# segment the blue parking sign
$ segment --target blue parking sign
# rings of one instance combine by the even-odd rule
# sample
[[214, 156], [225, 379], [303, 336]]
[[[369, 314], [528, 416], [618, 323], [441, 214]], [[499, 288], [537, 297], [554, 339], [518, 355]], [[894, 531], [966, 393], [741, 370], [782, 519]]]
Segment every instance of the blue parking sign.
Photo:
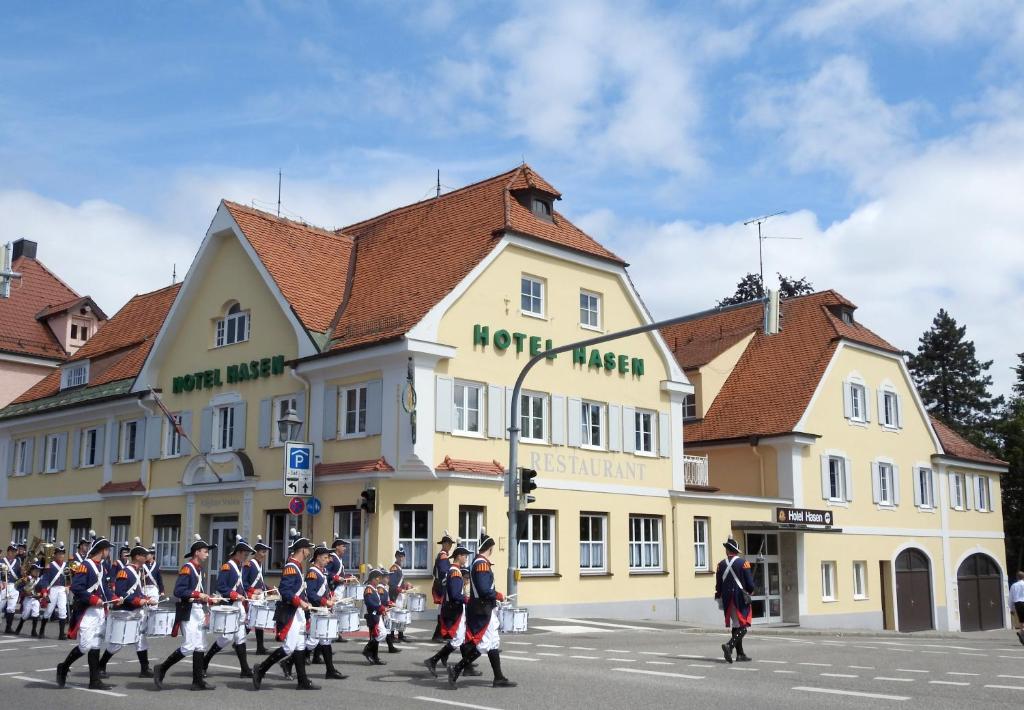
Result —
[[285, 453], [285, 467], [283, 481], [283, 493], [288, 496], [313, 496], [313, 447], [311, 443], [287, 442]]

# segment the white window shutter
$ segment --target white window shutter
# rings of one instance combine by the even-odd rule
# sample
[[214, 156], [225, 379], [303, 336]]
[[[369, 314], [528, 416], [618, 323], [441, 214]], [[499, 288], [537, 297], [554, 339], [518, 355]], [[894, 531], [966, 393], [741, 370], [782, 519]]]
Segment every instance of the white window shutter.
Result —
[[900, 473], [898, 465], [892, 464], [892, 488], [893, 496], [892, 494], [893, 504], [897, 506], [900, 505]]
[[986, 496], [988, 503], [987, 508], [987, 512], [994, 512], [995, 508], [994, 501], [992, 494], [992, 482], [991, 476], [985, 476], [984, 479], [986, 490], [987, 495]]
[[246, 443], [246, 432], [247, 428], [246, 421], [246, 402], [242, 402], [232, 405], [234, 412], [234, 433], [233, 450], [241, 450], [245, 449]]
[[46, 437], [41, 435], [36, 439], [36, 456], [35, 465], [33, 471], [36, 473], [42, 473], [45, 469], [46, 457]]
[[844, 482], [846, 501], [853, 501], [853, 476], [850, 459], [845, 458], [843, 460]]
[[146, 433], [146, 446], [145, 457], [150, 460], [159, 458], [161, 454], [162, 423], [164, 418], [160, 416], [152, 416], [147, 418]]
[[843, 405], [844, 417], [847, 419], [851, 419], [853, 414], [852, 409], [852, 403], [851, 384], [847, 381], [842, 382], [843, 394]]
[[878, 420], [881, 424], [885, 425], [885, 390], [879, 386], [877, 393]]
[[567, 398], [568, 416], [567, 415], [568, 426], [568, 435], [567, 439], [569, 447], [579, 447], [581, 444], [581, 411], [582, 403], [580, 399], [576, 398]]
[[214, 411], [213, 407], [204, 407], [201, 412], [200, 433], [200, 453], [208, 453], [212, 450], [213, 428], [213, 421]]
[[25, 460], [27, 469], [23, 473], [31, 473], [34, 462], [33, 454], [35, 443], [35, 438], [28, 438], [26, 446], [27, 448]]
[[872, 462], [871, 466], [872, 484], [873, 502], [877, 504], [881, 502], [880, 475], [880, 468], [878, 462]]
[[871, 390], [865, 383], [863, 390], [864, 394], [864, 401], [863, 405], [864, 415], [864, 422], [871, 422], [870, 411], [870, 403], [869, 405]]
[[435, 432], [451, 433], [453, 424], [453, 383], [452, 378], [443, 376], [437, 374], [436, 379], [435, 406]]
[[[505, 387], [505, 422], [506, 438], [508, 435], [508, 431], [512, 426], [512, 397], [514, 388], [510, 387]], [[517, 415], [519, 421], [515, 423], [518, 428], [522, 429], [522, 419], [523, 415], [522, 404], [522, 390], [520, 390]], [[525, 433], [520, 429], [519, 435], [521, 439]]]
[[381, 379], [370, 380], [366, 385], [366, 435], [371, 436], [381, 435], [382, 431], [382, 420], [383, 384]]
[[903, 428], [903, 421], [902, 396], [897, 393], [895, 397], [896, 407], [896, 426], [899, 428]]
[[[80, 465], [80, 459], [82, 436], [82, 429], [75, 429], [72, 438], [72, 468], [77, 469]], [[11, 444], [13, 447], [13, 440]]]
[[974, 476], [967, 474], [963, 476], [963, 485], [965, 506], [965, 510], [971, 510], [974, 506]]
[[[273, 400], [269, 398], [260, 399], [259, 408], [258, 448], [267, 448], [271, 445], [272, 439], [272, 428], [275, 424], [274, 420], [273, 404]], [[300, 412], [299, 417], [304, 416]]]
[[623, 451], [626, 453], [635, 453], [635, 409], [627, 406], [623, 406], [623, 420], [622, 424], [623, 440]]
[[105, 460], [106, 450], [106, 428], [104, 424], [97, 427], [96, 438], [97, 446], [96, 463], [101, 463]]
[[5, 474], [9, 476], [13, 475], [14, 471], [15, 452], [17, 441], [13, 438], [8, 440], [7, 449], [6, 465]]
[[670, 417], [668, 412], [659, 412], [658, 417], [659, 426], [658, 435], [658, 439], [659, 453], [662, 458], [669, 458], [671, 454], [671, 432]]
[[503, 409], [504, 403], [504, 387], [492, 384], [487, 386], [487, 433], [490, 438], [502, 438], [505, 436], [504, 425], [505, 417]]
[[955, 509], [956, 507], [955, 487], [954, 478], [956, 474], [950, 473], [947, 475], [948, 485], [949, 501], [949, 505], [951, 509]]
[[338, 432], [339, 402], [339, 387], [335, 385], [324, 386], [324, 393], [322, 417], [322, 440], [333, 440], [337, 438]]
[[912, 470], [913, 474], [913, 487], [914, 505], [918, 507], [923, 505], [924, 492], [921, 488], [920, 481], [920, 468], [915, 466]]
[[119, 459], [119, 439], [122, 426], [120, 422], [115, 422], [107, 431], [107, 441], [106, 450], [107, 462], [111, 464], [117, 463]]
[[822, 496], [823, 500], [830, 500], [830, 480], [829, 459], [829, 455], [820, 455], [821, 467], [821, 476]]
[[[181, 416], [180, 426], [185, 435], [191, 438], [192, 434], [192, 411], [185, 411], [181, 413]], [[181, 445], [182, 452], [186, 455], [190, 455], [191, 453], [188, 442], [183, 441]]]
[[935, 509], [940, 498], [938, 494], [938, 486], [940, 485], [938, 473], [933, 468], [931, 471], [931, 487], [929, 504]]
[[565, 402], [565, 397], [560, 395], [552, 395], [551, 400], [551, 443], [554, 445], [564, 445], [566, 441]]
[[617, 452], [622, 450], [622, 433], [623, 429], [622, 422], [622, 409], [620, 405], [608, 404], [608, 450]]
[[68, 432], [62, 432], [57, 435], [58, 446], [57, 451], [57, 471], [64, 471], [67, 466], [67, 454]]

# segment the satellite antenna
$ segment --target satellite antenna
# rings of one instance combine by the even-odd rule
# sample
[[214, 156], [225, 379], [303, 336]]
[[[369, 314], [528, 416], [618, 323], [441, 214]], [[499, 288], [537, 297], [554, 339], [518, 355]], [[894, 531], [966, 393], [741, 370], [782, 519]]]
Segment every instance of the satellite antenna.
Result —
[[756, 224], [758, 233], [759, 259], [759, 267], [760, 283], [762, 290], [764, 289], [763, 258], [763, 242], [768, 239], [789, 240], [798, 240], [802, 237], [781, 237], [764, 235], [762, 231], [762, 225], [772, 218], [786, 213], [786, 209], [777, 212], [753, 218], [743, 223], [744, 227], [752, 224]]

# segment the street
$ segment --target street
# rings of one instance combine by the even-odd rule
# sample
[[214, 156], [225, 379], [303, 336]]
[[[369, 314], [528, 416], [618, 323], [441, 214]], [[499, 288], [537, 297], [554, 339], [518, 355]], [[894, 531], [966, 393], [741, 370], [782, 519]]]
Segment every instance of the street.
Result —
[[[165, 690], [157, 695], [151, 680], [137, 678], [138, 666], [134, 653], [124, 649], [109, 664], [111, 691], [88, 691], [85, 659], [78, 660], [63, 692], [54, 685], [54, 667], [70, 648], [70, 642], [0, 636], [0, 690], [9, 708], [53, 707], [69, 702], [81, 708], [104, 708], [157, 701], [165, 708], [193, 708], [197, 702], [230, 710], [320, 702], [358, 706], [383, 704], [395, 708], [463, 707], [502, 710], [517, 708], [584, 708], [596, 702], [605, 708], [694, 706], [739, 708], [820, 708], [824, 704], [834, 708], [915, 707], [945, 708], [982, 707], [1019, 707], [1024, 697], [1024, 649], [1010, 632], [942, 638], [887, 635], [883, 637], [787, 635], [760, 635], [755, 627], [744, 642], [752, 663], [726, 665], [718, 648], [727, 634], [642, 621], [635, 630], [615, 620], [532, 619], [529, 633], [503, 636], [502, 670], [520, 686], [509, 689], [492, 689], [486, 658], [479, 661], [483, 677], [462, 679], [457, 690], [449, 690], [443, 678], [434, 680], [420, 663], [438, 646], [421, 640], [429, 634], [425, 621], [417, 623], [400, 654], [381, 654], [388, 666], [370, 668], [359, 655], [362, 639], [335, 646], [335, 657], [348, 680], [323, 681], [323, 665], [311, 666], [311, 678], [323, 689], [300, 693], [273, 668], [258, 695], [248, 680], [237, 678], [237, 661], [230, 650], [216, 656], [208, 678], [218, 689], [207, 693], [189, 693], [190, 661], [182, 661], [168, 673]], [[150, 658], [162, 659], [177, 643], [170, 638], [153, 639]]]

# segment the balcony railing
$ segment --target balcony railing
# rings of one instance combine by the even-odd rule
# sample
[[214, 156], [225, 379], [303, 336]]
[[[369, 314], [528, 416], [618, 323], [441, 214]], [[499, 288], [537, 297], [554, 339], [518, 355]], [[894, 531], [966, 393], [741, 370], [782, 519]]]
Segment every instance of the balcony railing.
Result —
[[708, 465], [708, 458], [699, 456], [684, 455], [684, 481], [686, 486], [709, 486]]

